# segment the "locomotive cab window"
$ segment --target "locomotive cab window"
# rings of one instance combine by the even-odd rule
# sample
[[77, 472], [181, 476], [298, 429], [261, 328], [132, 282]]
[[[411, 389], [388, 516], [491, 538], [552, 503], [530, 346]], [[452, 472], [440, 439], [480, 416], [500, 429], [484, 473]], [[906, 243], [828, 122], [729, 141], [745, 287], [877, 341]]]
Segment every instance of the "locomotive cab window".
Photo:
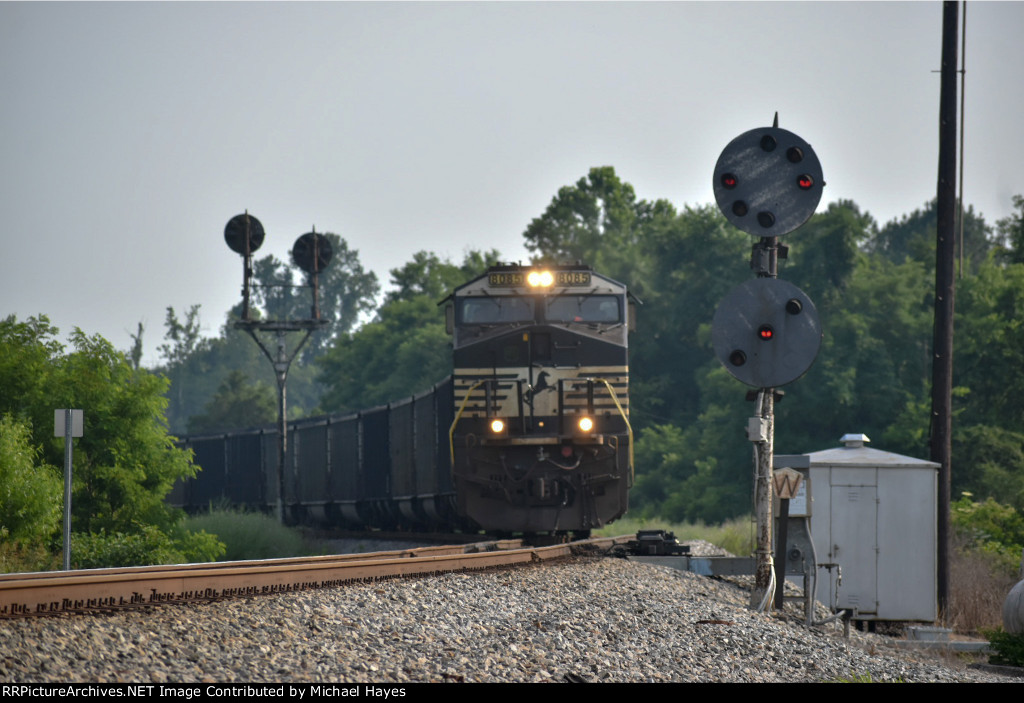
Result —
[[578, 296], [566, 295], [553, 297], [547, 300], [545, 314], [546, 319], [550, 322], [572, 322], [603, 323], [614, 324], [622, 321], [619, 297], [611, 295], [600, 295]]
[[458, 302], [458, 320], [461, 325], [488, 325], [527, 322], [534, 321], [533, 301], [525, 298], [504, 296], [464, 298]]

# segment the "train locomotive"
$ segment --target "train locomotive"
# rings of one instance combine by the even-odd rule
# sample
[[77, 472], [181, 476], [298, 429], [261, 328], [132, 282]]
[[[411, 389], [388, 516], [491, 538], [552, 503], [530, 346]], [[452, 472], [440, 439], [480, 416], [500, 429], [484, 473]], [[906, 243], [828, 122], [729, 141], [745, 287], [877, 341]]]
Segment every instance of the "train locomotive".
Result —
[[[350, 414], [289, 422], [283, 501], [291, 521], [389, 529], [481, 529], [494, 533], [586, 533], [623, 515], [633, 479], [632, 432], [628, 418], [628, 336], [634, 310], [625, 286], [578, 264], [541, 267], [501, 264], [456, 289], [444, 302], [447, 329], [453, 338], [453, 374], [425, 393], [384, 406]], [[169, 502], [198, 511], [218, 502], [266, 510], [277, 504], [277, 430], [266, 428], [181, 439], [181, 445], [193, 450], [200, 474], [174, 488]]]
[[451, 429], [452, 469], [459, 513], [490, 530], [526, 532], [588, 531], [622, 515], [627, 508], [627, 493], [632, 481], [631, 430], [628, 419], [628, 336], [630, 307], [625, 286], [581, 266], [527, 267], [509, 265], [492, 267], [482, 276], [454, 290], [446, 324], [453, 333], [453, 375], [455, 414]]

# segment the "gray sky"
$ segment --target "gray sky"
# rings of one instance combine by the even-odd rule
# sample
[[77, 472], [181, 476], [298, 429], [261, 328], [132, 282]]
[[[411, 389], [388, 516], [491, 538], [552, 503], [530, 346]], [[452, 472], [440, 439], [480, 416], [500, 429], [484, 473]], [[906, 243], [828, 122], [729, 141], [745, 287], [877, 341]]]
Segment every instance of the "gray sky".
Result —
[[[421, 248], [459, 259], [470, 248], [497, 248], [510, 260], [527, 258], [520, 235], [562, 186], [576, 181], [593, 166], [610, 165], [645, 199], [666, 198], [679, 207], [713, 202], [711, 174], [719, 153], [734, 136], [780, 117], [780, 124], [811, 142], [822, 163], [827, 185], [822, 203], [850, 198], [882, 223], [911, 211], [935, 196], [936, 179], [941, 5], [935, 2], [391, 3], [0, 3], [0, 316], [45, 313], [65, 333], [76, 325], [127, 350], [137, 322], [146, 323], [144, 364], [157, 364], [166, 306], [202, 305], [204, 332], [215, 335], [228, 308], [240, 299], [241, 262], [223, 243], [224, 224], [246, 208], [264, 223], [268, 239], [259, 253], [285, 258], [296, 236], [315, 228], [340, 233], [382, 281]], [[1024, 2], [970, 2], [967, 11], [967, 113], [965, 198], [992, 223], [1012, 212], [1011, 196], [1024, 192], [1024, 80]]]

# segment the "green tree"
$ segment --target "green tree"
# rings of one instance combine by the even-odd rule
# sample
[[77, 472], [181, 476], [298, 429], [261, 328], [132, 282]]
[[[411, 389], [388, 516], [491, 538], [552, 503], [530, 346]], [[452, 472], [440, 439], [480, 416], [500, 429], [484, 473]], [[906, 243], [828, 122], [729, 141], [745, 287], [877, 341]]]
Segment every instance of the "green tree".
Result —
[[143, 339], [144, 327], [142, 322], [139, 321], [136, 334], [131, 334], [132, 346], [128, 354], [128, 356], [131, 361], [133, 369], [137, 370], [141, 367], [141, 363], [143, 352]]
[[711, 344], [711, 322], [720, 300], [731, 288], [750, 277], [749, 269], [744, 265], [749, 255], [751, 239], [731, 226], [714, 206], [687, 208], [677, 215], [652, 226], [638, 246], [643, 248], [650, 263], [640, 287], [631, 280], [624, 280], [635, 293], [641, 286], [643, 304], [638, 310], [638, 333], [631, 336], [631, 413], [636, 411], [641, 428], [647, 423], [671, 423], [682, 427], [696, 421], [701, 409], [699, 378], [703, 368], [715, 358]]
[[954, 384], [969, 389], [969, 393], [958, 406], [962, 413], [959, 423], [992, 425], [1018, 430], [1024, 426], [1024, 378], [1021, 373], [1024, 363], [1024, 264], [997, 265], [989, 262], [981, 268], [978, 274], [962, 281], [958, 288], [955, 327]]
[[[240, 310], [237, 308], [229, 312], [218, 336], [200, 339], [188, 354], [181, 356], [165, 356], [165, 365], [153, 369], [171, 379], [167, 397], [169, 402], [166, 415], [169, 428], [175, 435], [189, 432], [189, 418], [205, 414], [217, 390], [234, 370], [242, 372], [250, 384], [262, 384], [276, 391], [277, 383], [272, 366], [247, 333], [234, 327]], [[288, 379], [289, 418], [299, 418], [317, 405], [322, 390], [315, 378], [315, 368], [300, 356], [290, 369]], [[296, 333], [288, 337], [289, 350], [301, 339]], [[324, 332], [314, 332], [314, 337]]]
[[212, 536], [174, 533], [182, 514], [163, 502], [175, 481], [196, 474], [189, 452], [176, 448], [163, 420], [167, 381], [158, 375], [133, 369], [127, 359], [100, 336], [87, 336], [78, 328], [71, 334], [72, 351], [68, 352], [56, 341], [57, 332], [44, 316], [19, 323], [12, 315], [0, 323], [0, 386], [6, 390], [0, 398], [0, 414], [13, 415], [24, 427], [31, 427], [30, 445], [42, 448], [41, 461], [53, 465], [63, 465], [63, 442], [51, 434], [54, 408], [81, 408], [84, 412], [84, 436], [75, 440], [72, 529], [76, 532], [132, 535], [150, 527], [160, 531], [169, 542], [187, 546], [189, 556], [198, 559], [215, 554], [221, 546]]
[[[249, 335], [234, 326], [241, 316], [240, 304], [228, 313], [218, 335], [203, 339], [200, 333], [199, 306], [192, 306], [183, 320], [169, 307], [166, 325], [166, 342], [160, 347], [164, 363], [158, 369], [171, 379], [167, 417], [171, 430], [180, 433], [196, 431], [212, 422], [226, 422], [231, 413], [223, 404], [231, 400], [226, 396], [214, 400], [217, 389], [227, 382], [242, 393], [241, 385], [252, 384], [254, 397], [265, 396], [267, 387], [276, 394], [277, 380], [272, 366]], [[330, 263], [318, 280], [320, 315], [328, 324], [312, 333], [293, 362], [288, 375], [288, 415], [291, 420], [305, 415], [318, 405], [324, 389], [317, 381], [317, 369], [313, 362], [322, 355], [342, 336], [350, 332], [373, 308], [379, 288], [375, 274], [364, 270], [355, 251], [338, 234], [324, 233], [334, 252]], [[250, 315], [254, 319], [309, 320], [312, 315], [311, 281], [306, 273], [270, 255], [254, 262]], [[302, 338], [302, 332], [286, 335], [287, 350], [292, 354]], [[269, 333], [256, 332], [273, 349], [277, 343]], [[249, 423], [263, 416], [260, 412], [235, 419]], [[228, 381], [234, 371], [244, 374]], [[217, 429], [232, 429], [222, 425]]]
[[61, 480], [57, 471], [53, 466], [38, 463], [38, 449], [32, 445], [29, 427], [8, 415], [3, 415], [0, 419], [0, 537], [40, 544], [47, 542], [56, 531], [59, 524], [63, 501]]
[[470, 251], [459, 266], [428, 252], [419, 252], [403, 267], [391, 271], [393, 289], [387, 295], [374, 320], [354, 332], [341, 336], [328, 353], [319, 360], [321, 382], [325, 387], [320, 409], [325, 412], [353, 411], [385, 403], [424, 391], [452, 372], [450, 337], [445, 332], [443, 311], [437, 304], [456, 287], [483, 273], [489, 263], [497, 260], [499, 253]]
[[648, 231], [660, 223], [675, 218], [675, 210], [667, 200], [659, 200], [654, 202], [638, 201], [632, 185], [619, 179], [612, 166], [594, 167], [574, 185], [562, 187], [542, 215], [532, 220], [524, 233], [525, 245], [538, 259], [549, 262], [580, 261], [589, 264], [602, 273], [618, 280], [635, 279], [642, 282], [648, 262], [642, 240]]
[[1024, 263], [1024, 196], [1016, 194], [1013, 198], [1013, 204], [1017, 211], [997, 222], [997, 237], [1000, 259], [1008, 263]]
[[237, 368], [229, 373], [207, 405], [204, 413], [192, 416], [188, 423], [189, 434], [198, 434], [219, 431], [252, 427], [272, 423], [277, 416], [276, 391], [264, 382], [250, 382], [246, 374]]
[[[336, 233], [322, 233], [331, 245], [332, 257], [326, 269], [318, 275], [318, 302], [321, 319], [328, 321], [328, 325], [310, 338], [303, 351], [303, 361], [310, 362], [323, 354], [337, 336], [353, 329], [361, 317], [373, 309], [380, 288], [375, 274], [364, 270], [356, 250], [350, 249], [346, 241]], [[299, 269], [292, 263], [284, 263], [271, 254], [253, 263], [252, 313], [265, 319], [282, 320], [312, 320], [312, 276]]]
[[[169, 306], [166, 311], [165, 324], [165, 342], [157, 347], [165, 363], [159, 370], [170, 379], [168, 416], [170, 418], [187, 417], [186, 412], [189, 402], [187, 394], [188, 386], [187, 379], [190, 360], [195, 356], [203, 341], [200, 332], [200, 304], [190, 306], [183, 321], [179, 318], [174, 308]], [[170, 426], [175, 427], [173, 420]]]
[[[333, 254], [330, 264], [319, 276], [319, 295], [321, 318], [331, 320], [326, 332], [315, 334], [309, 343], [308, 361], [323, 354], [338, 335], [348, 332], [355, 328], [359, 321], [376, 307], [376, 298], [381, 290], [375, 273], [366, 271], [359, 260], [358, 251], [350, 248], [345, 240], [337, 234], [328, 232], [324, 234], [332, 246]], [[304, 274], [306, 286], [311, 285], [309, 277]]]
[[462, 264], [457, 265], [430, 252], [422, 251], [415, 253], [412, 260], [401, 267], [390, 271], [392, 289], [385, 295], [385, 304], [414, 300], [421, 297], [437, 302], [451, 293], [454, 288], [483, 273], [489, 265], [499, 260], [501, 256], [497, 249], [484, 252], [472, 250], [465, 254]]
[[[897, 220], [892, 220], [876, 232], [866, 244], [866, 250], [885, 257], [897, 265], [908, 259], [924, 263], [932, 270], [934, 266], [937, 225], [937, 200], [933, 199], [920, 208]], [[994, 243], [991, 230], [982, 217], [974, 212], [973, 206], [968, 206], [964, 212], [963, 251], [972, 271], [985, 260]]]

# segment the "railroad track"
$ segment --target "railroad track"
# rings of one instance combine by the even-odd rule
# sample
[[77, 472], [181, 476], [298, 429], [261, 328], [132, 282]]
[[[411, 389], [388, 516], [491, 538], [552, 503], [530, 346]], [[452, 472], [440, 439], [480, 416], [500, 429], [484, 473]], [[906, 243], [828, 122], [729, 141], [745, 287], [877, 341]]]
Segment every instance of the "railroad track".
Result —
[[173, 565], [0, 575], [0, 618], [24, 617], [109, 610], [173, 603], [201, 601], [289, 592], [340, 585], [349, 582], [492, 568], [562, 559], [583, 550], [601, 551], [630, 537], [592, 539], [546, 547], [525, 547], [521, 540], [499, 540], [466, 545], [436, 546], [371, 553], [252, 561]]

